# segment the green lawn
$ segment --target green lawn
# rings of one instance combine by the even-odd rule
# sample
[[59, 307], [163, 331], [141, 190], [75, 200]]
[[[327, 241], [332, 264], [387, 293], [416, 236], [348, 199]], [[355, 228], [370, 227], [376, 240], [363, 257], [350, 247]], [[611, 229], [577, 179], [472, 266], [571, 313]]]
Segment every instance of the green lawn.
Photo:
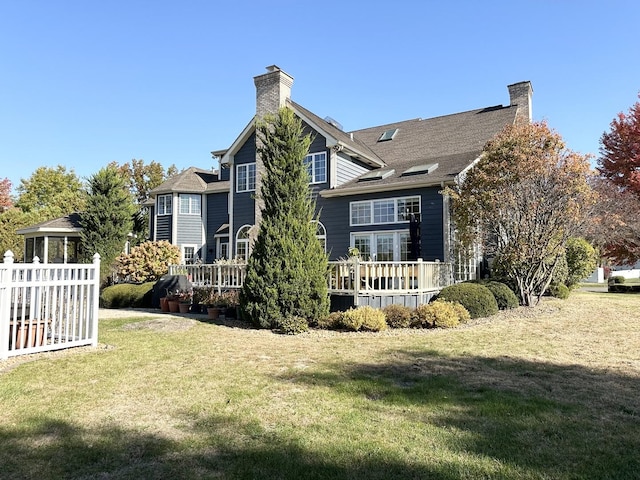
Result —
[[154, 318], [101, 319], [99, 350], [84, 349], [36, 357], [27, 363], [0, 363], [0, 479], [196, 479], [200, 478], [347, 479], [582, 479], [633, 479], [640, 473], [640, 295], [575, 292], [567, 301], [547, 300], [543, 305], [472, 322], [455, 330], [412, 330], [365, 333], [314, 332], [290, 337], [229, 325], [220, 325], [159, 314]]

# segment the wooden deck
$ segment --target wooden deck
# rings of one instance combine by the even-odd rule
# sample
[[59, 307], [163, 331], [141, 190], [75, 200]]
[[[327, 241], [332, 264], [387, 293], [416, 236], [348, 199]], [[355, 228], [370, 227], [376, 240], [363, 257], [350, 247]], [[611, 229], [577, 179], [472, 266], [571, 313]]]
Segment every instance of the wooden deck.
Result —
[[[380, 307], [393, 303], [415, 306], [426, 302], [444, 287], [453, 283], [453, 270], [451, 264], [440, 262], [425, 262], [420, 260], [412, 262], [366, 262], [355, 259], [343, 261], [330, 261], [327, 276], [328, 290], [332, 298], [333, 310], [342, 310], [355, 306], [368, 305]], [[168, 273], [172, 275], [186, 275], [193, 285], [209, 285], [222, 290], [242, 287], [246, 270], [246, 263], [217, 263], [215, 264], [171, 265]]]

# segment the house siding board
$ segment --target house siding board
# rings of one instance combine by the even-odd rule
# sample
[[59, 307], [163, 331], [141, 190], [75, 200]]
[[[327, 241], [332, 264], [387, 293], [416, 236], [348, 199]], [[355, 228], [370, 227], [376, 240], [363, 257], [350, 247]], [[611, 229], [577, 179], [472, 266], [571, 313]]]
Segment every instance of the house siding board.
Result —
[[206, 244], [206, 263], [212, 263], [220, 253], [215, 251], [216, 247], [216, 242], [215, 235], [219, 228], [224, 224], [228, 223], [228, 194], [224, 193], [217, 193], [208, 195], [206, 200], [207, 204], [207, 221]]
[[156, 240], [160, 241], [165, 240], [171, 242], [172, 240], [172, 216], [170, 215], [157, 216], [157, 225]]
[[338, 186], [348, 182], [370, 170], [361, 165], [355, 163], [348, 157], [338, 153], [337, 166], [337, 184]]
[[[245, 225], [253, 225], [255, 222], [255, 210], [254, 197], [256, 193], [255, 191], [236, 193], [234, 184], [231, 187], [234, 196], [233, 205], [233, 226], [234, 230], [231, 234], [234, 240], [238, 229]], [[234, 163], [237, 165], [242, 164], [251, 163], [256, 161], [256, 136], [255, 133], [251, 135], [234, 156]], [[235, 241], [231, 242], [235, 245]]]
[[178, 245], [191, 244], [197, 245], [198, 249], [202, 244], [202, 219], [200, 215], [178, 215], [177, 224], [177, 238], [176, 238]]
[[346, 256], [350, 245], [350, 233], [407, 229], [410, 229], [407, 222], [381, 225], [350, 226], [349, 209], [349, 203], [357, 201], [412, 196], [420, 195], [421, 199], [421, 234], [422, 258], [426, 261], [444, 260], [443, 215], [442, 196], [439, 192], [439, 187], [375, 193], [342, 197], [325, 198], [319, 197], [317, 205], [321, 212], [320, 220], [325, 227], [327, 235], [327, 251], [331, 260]]

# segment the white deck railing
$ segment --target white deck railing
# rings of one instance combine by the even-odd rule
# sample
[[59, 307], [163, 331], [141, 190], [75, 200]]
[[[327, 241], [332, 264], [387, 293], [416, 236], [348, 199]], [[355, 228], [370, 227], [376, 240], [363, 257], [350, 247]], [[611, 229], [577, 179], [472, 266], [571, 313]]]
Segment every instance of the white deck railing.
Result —
[[[330, 261], [327, 277], [329, 293], [345, 295], [376, 294], [380, 295], [425, 293], [437, 291], [453, 282], [451, 264], [440, 262], [409, 261], [401, 262], [366, 262], [353, 259], [342, 261]], [[240, 288], [245, 278], [246, 264], [220, 264], [169, 265], [169, 275], [186, 275], [193, 285], [209, 285], [219, 289]]]
[[94, 255], [93, 264], [40, 264], [37, 256], [31, 264], [13, 263], [13, 252], [7, 251], [4, 256], [4, 263], [0, 264], [0, 360], [13, 356], [87, 345], [97, 346], [100, 264], [100, 255]]

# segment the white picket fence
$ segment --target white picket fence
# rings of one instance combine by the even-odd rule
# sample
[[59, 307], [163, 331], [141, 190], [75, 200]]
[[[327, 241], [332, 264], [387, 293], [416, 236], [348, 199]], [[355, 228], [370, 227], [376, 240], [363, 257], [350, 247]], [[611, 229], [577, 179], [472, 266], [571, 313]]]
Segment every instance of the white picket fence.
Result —
[[12, 251], [7, 251], [4, 256], [4, 261], [0, 266], [0, 360], [14, 356], [88, 345], [97, 346], [98, 324], [100, 256], [96, 253], [91, 264], [41, 264], [37, 256], [31, 264], [14, 263]]

